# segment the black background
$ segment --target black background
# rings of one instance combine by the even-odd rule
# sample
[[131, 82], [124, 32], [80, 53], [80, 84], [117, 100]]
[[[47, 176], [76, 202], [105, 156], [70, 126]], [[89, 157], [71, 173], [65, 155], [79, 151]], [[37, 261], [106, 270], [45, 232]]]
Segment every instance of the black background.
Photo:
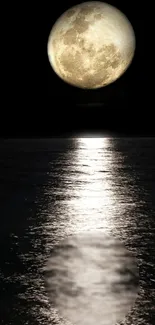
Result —
[[37, 137], [57, 135], [79, 134], [83, 133], [98, 134], [98, 133], [120, 135], [142, 135], [146, 136], [155, 135], [154, 126], [153, 104], [151, 98], [151, 80], [149, 75], [153, 68], [151, 61], [153, 58], [153, 44], [148, 40], [152, 29], [149, 25], [151, 14], [151, 6], [148, 1], [146, 6], [138, 4], [133, 1], [109, 1], [109, 3], [117, 7], [124, 12], [132, 24], [136, 37], [136, 49], [135, 56], [131, 65], [121, 78], [109, 86], [95, 90], [84, 90], [73, 87], [62, 81], [53, 71], [48, 60], [47, 53], [47, 43], [49, 34], [54, 23], [59, 16], [66, 10], [72, 6], [83, 1], [70, 1], [56, 2], [48, 1], [37, 4], [30, 5], [22, 2], [21, 5], [9, 4], [8, 6], [11, 19], [7, 14], [5, 19], [4, 26], [7, 36], [7, 62], [4, 68], [5, 81], [4, 82], [6, 91], [3, 106], [1, 112], [1, 135], [7, 137]]

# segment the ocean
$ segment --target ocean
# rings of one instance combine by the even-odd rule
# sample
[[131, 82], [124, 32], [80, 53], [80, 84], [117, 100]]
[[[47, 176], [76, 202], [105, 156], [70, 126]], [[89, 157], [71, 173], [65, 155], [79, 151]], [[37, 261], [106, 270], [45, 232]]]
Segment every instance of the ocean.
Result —
[[91, 325], [95, 323], [100, 325], [153, 325], [155, 321], [155, 138], [114, 138], [76, 137], [74, 138], [32, 139], [11, 139], [0, 141], [0, 324], [13, 325], [63, 325], [70, 324]]

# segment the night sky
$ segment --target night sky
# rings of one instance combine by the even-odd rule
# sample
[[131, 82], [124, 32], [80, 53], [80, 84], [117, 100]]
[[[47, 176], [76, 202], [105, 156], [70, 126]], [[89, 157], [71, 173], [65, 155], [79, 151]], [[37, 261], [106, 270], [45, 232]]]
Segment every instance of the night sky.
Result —
[[95, 90], [82, 90], [69, 85], [62, 81], [53, 71], [48, 60], [47, 53], [47, 42], [50, 31], [57, 18], [66, 10], [70, 7], [84, 1], [47, 1], [33, 6], [27, 4], [17, 8], [13, 5], [9, 8], [15, 12], [12, 25], [8, 24], [8, 35], [11, 60], [9, 59], [7, 64], [6, 83], [6, 92], [3, 110], [1, 116], [1, 136], [10, 137], [48, 137], [58, 135], [64, 135], [87, 133], [95, 134], [130, 135], [150, 136], [155, 134], [153, 112], [150, 100], [150, 89], [149, 85], [150, 81], [148, 67], [149, 52], [148, 47], [147, 32], [146, 28], [147, 16], [151, 8], [139, 6], [132, 0], [130, 1], [109, 1], [109, 3], [117, 7], [126, 14], [134, 29], [136, 37], [136, 49], [135, 56], [131, 65], [121, 78], [109, 86]]

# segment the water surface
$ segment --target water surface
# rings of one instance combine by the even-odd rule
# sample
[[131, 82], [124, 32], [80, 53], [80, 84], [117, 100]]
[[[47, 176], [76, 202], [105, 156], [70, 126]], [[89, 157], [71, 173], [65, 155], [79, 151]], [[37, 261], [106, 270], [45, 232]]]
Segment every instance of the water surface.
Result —
[[155, 139], [142, 139], [91, 138], [76, 138], [74, 139], [15, 140], [0, 141], [0, 216], [1, 220], [0, 235], [0, 298], [1, 320], [2, 324], [13, 325], [23, 324], [32, 325], [67, 325], [64, 320], [50, 302], [44, 278], [44, 268], [52, 253], [54, 245], [68, 237], [83, 232], [87, 233], [101, 231], [120, 240], [131, 254], [136, 257], [140, 276], [140, 288], [138, 297], [131, 311], [121, 325], [153, 325], [155, 287], [155, 158]]

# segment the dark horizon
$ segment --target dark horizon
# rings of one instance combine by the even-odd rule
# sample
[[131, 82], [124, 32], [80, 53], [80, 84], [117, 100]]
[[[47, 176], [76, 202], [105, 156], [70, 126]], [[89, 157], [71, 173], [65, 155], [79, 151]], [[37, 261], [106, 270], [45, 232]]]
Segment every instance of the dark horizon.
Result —
[[129, 111], [124, 108], [113, 111], [112, 109], [108, 111], [103, 112], [103, 108], [99, 107], [95, 109], [91, 107], [81, 107], [75, 111], [74, 109], [66, 111], [60, 111], [58, 110], [46, 116], [32, 117], [29, 120], [30, 113], [27, 112], [27, 116], [23, 117], [23, 122], [18, 123], [18, 116], [17, 114], [16, 121], [10, 126], [7, 122], [4, 129], [3, 125], [0, 132], [0, 138], [19, 138], [23, 137], [26, 138], [45, 137], [63, 136], [63, 137], [75, 135], [80, 137], [80, 134], [89, 133], [93, 135], [102, 134], [123, 137], [155, 137], [155, 133], [153, 113], [147, 110], [140, 113], [136, 112], [134, 109]]

